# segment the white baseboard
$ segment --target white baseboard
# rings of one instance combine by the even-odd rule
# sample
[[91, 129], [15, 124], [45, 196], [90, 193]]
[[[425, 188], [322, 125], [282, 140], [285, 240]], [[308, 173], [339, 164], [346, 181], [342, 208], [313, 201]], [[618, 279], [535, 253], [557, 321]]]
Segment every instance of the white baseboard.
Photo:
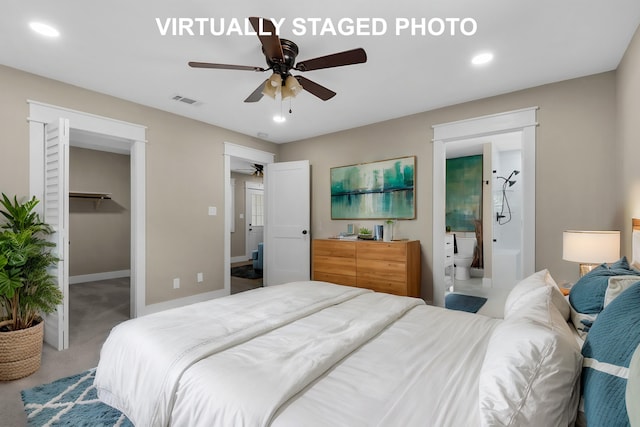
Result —
[[114, 271], [72, 276], [69, 277], [69, 284], [74, 284], [79, 283], [99, 281], [119, 278], [130, 277], [132, 271], [128, 270], [122, 270], [118, 271]]
[[251, 260], [251, 258], [244, 255], [239, 256], [231, 257], [230, 261], [231, 263], [244, 262], [250, 260]]
[[191, 304], [230, 295], [230, 289], [220, 289], [222, 290], [213, 291], [176, 299], [164, 302], [149, 305], [144, 308], [142, 315], [145, 315]]

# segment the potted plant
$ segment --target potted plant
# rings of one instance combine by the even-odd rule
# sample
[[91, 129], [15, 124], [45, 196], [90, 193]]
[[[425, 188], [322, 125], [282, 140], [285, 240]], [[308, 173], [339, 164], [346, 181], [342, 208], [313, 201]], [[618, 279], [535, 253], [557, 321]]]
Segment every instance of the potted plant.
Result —
[[46, 240], [46, 236], [53, 232], [51, 227], [40, 220], [39, 215], [33, 211], [38, 202], [35, 197], [24, 203], [19, 203], [15, 196], [12, 202], [6, 195], [2, 194], [0, 216], [0, 380], [11, 380], [27, 376], [39, 369], [41, 360], [44, 325], [42, 314], [53, 312], [62, 301], [62, 294], [48, 269], [59, 260], [51, 251], [55, 245]]
[[372, 239], [373, 237], [372, 231], [369, 228], [365, 227], [360, 227], [359, 229], [358, 238], [363, 239]]

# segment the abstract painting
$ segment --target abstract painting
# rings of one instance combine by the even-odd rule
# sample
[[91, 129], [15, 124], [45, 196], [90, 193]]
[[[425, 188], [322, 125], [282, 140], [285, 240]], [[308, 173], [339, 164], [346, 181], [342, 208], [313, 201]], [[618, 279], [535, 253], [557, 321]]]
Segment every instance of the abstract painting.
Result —
[[446, 160], [446, 225], [450, 227], [452, 231], [471, 232], [475, 231], [475, 220], [482, 220], [482, 191], [483, 159], [482, 155], [475, 155], [464, 157], [454, 158]]
[[331, 196], [331, 219], [416, 219], [415, 202], [415, 177], [416, 159], [414, 155], [406, 157], [386, 160], [370, 163], [345, 166], [331, 168], [330, 172]]

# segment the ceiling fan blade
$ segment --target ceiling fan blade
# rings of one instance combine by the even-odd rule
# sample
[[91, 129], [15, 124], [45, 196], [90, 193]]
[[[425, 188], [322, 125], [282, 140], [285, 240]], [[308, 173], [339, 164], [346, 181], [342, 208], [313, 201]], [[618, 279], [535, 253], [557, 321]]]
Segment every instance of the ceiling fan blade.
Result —
[[284, 62], [284, 56], [280, 40], [276, 32], [276, 28], [272, 21], [266, 18], [250, 17], [249, 20], [254, 29], [258, 35], [266, 55], [269, 59], [275, 62]]
[[225, 69], [232, 70], [239, 70], [254, 71], [259, 72], [266, 71], [263, 67], [250, 66], [246, 66], [225, 64], [221, 64], [201, 62], [189, 62], [188, 64], [190, 67], [197, 68]]
[[336, 93], [327, 88], [312, 81], [304, 77], [300, 76], [294, 76], [302, 86], [304, 90], [309, 92], [324, 101], [331, 99]]
[[311, 59], [297, 63], [295, 69], [301, 71], [307, 71], [349, 65], [367, 62], [367, 57], [366, 52], [361, 47], [356, 49], [350, 50], [329, 55]]
[[267, 79], [256, 88], [256, 89], [243, 101], [248, 103], [251, 102], [256, 102], [261, 100], [263, 96], [262, 91], [268, 79]]

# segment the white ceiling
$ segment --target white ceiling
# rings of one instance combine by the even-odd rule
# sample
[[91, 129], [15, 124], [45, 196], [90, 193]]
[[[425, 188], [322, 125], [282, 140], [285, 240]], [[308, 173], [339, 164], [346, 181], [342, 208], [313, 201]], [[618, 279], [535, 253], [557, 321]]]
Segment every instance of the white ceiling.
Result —
[[[238, 0], [223, 2], [207, 0], [160, 1], [146, 0], [114, 0], [101, 2], [81, 0], [4, 0], [0, 17], [0, 63], [15, 68], [206, 122], [276, 143], [289, 142], [538, 85], [616, 69], [640, 21], [640, 0], [520, 0], [408, 0], [397, 2], [326, 0], [319, 2]], [[211, 18], [218, 27], [222, 18], [241, 21], [252, 15], [285, 20], [279, 36], [293, 40], [300, 47], [299, 61], [358, 47], [365, 48], [369, 60], [364, 64], [305, 72], [304, 76], [338, 93], [326, 103], [306, 92], [295, 97], [285, 123], [274, 123], [271, 117], [290, 106], [266, 97], [256, 104], [242, 102], [270, 74], [245, 71], [194, 69], [187, 66], [188, 60], [266, 67], [265, 60], [256, 35], [202, 36], [162, 36], [155, 18]], [[295, 19], [321, 18], [337, 25], [341, 18], [374, 18], [387, 24], [385, 35], [313, 35], [311, 20], [305, 21], [306, 36], [293, 35]], [[473, 18], [478, 25], [475, 35], [453, 35], [413, 35], [406, 29], [396, 36], [396, 21], [403, 18]], [[38, 20], [57, 26], [62, 36], [48, 40], [30, 31], [28, 22]], [[492, 51], [496, 57], [491, 64], [474, 68], [469, 59], [480, 51]], [[200, 101], [198, 105], [189, 105], [171, 100], [176, 94]]]

